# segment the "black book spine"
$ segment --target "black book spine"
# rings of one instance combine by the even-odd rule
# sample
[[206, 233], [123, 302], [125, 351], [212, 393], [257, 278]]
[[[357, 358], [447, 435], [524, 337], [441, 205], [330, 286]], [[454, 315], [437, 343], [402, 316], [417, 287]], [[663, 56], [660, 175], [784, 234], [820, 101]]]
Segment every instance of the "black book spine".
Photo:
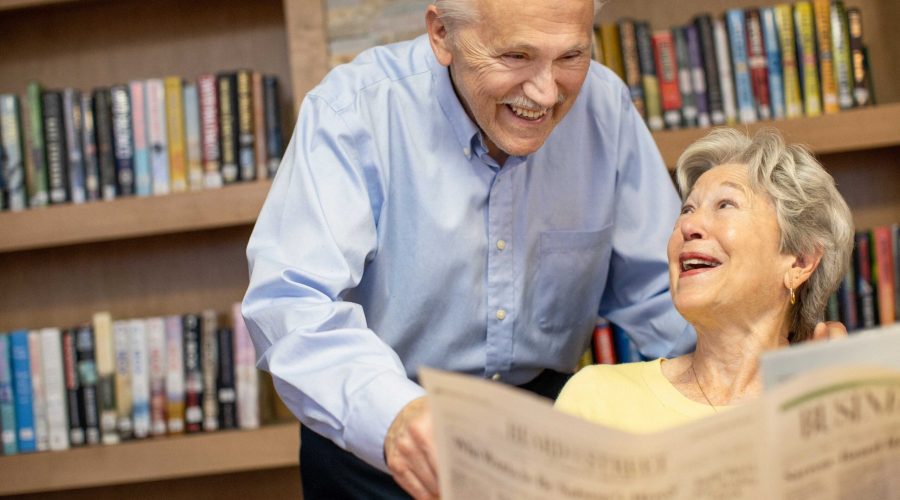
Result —
[[97, 158], [96, 136], [94, 122], [94, 112], [93, 99], [91, 95], [85, 94], [82, 97], [82, 103], [81, 108], [83, 120], [82, 135], [81, 140], [82, 144], [85, 176], [85, 193], [87, 200], [92, 201], [100, 199], [100, 181]]
[[94, 91], [94, 117], [101, 195], [104, 200], [113, 200], [118, 194], [116, 170], [113, 148], [113, 133], [110, 89], [102, 88]]
[[69, 438], [71, 446], [80, 446], [85, 444], [85, 432], [84, 425], [85, 417], [80, 388], [80, 383], [77, 371], [75, 329], [66, 329], [62, 335], [63, 366], [66, 391], [66, 397], [69, 421]]
[[99, 444], [101, 440], [99, 410], [97, 387], [98, 378], [96, 366], [94, 334], [92, 328], [86, 324], [77, 329], [75, 341], [77, 371], [80, 384], [84, 414], [85, 439], [87, 444]]
[[280, 107], [279, 87], [277, 77], [268, 75], [263, 77], [264, 100], [265, 112], [265, 133], [267, 144], [266, 148], [267, 154], [267, 165], [268, 177], [273, 178], [280, 164], [283, 151], [283, 142]]
[[74, 89], [68, 88], [63, 91], [63, 118], [67, 156], [70, 200], [74, 203], [84, 203], [86, 199], [85, 173], [81, 140], [83, 123], [81, 107], [81, 93]]
[[201, 320], [199, 315], [193, 314], [188, 314], [183, 317], [183, 348], [185, 403], [185, 432], [201, 432], [203, 428], [203, 410], [202, 406], [203, 396], [203, 380], [201, 356]]
[[112, 119], [112, 129], [114, 160], [117, 177], [118, 192], [120, 196], [133, 196], [135, 191], [134, 166], [134, 151], [131, 124], [132, 120], [130, 98], [128, 87], [124, 85], [116, 85], [110, 88]]
[[237, 411], [233, 343], [233, 330], [229, 328], [219, 328], [217, 332], [219, 357], [217, 383], [219, 411], [219, 428], [224, 429], [230, 429], [237, 428]]
[[699, 36], [706, 79], [706, 86], [709, 105], [710, 121], [715, 125], [720, 125], [726, 122], [722, 92], [715, 46], [713, 31], [712, 20], [709, 15], [701, 15], [694, 20]]
[[235, 73], [225, 73], [217, 75], [217, 83], [219, 95], [220, 150], [221, 154], [221, 170], [224, 184], [233, 183], [239, 180], [240, 171], [238, 166], [239, 144], [239, 135], [238, 124], [236, 123], [237, 115], [238, 98], [236, 85], [237, 77]]
[[239, 137], [239, 151], [238, 155], [240, 168], [240, 177], [242, 181], [254, 180], [256, 175], [253, 116], [252, 73], [248, 70], [239, 70], [236, 76], [238, 104], [237, 109], [237, 117]]
[[48, 91], [43, 93], [41, 97], [44, 126], [44, 138], [48, 171], [48, 182], [50, 201], [53, 204], [69, 202], [67, 163], [65, 152], [65, 140], [62, 119], [62, 94], [57, 91]]

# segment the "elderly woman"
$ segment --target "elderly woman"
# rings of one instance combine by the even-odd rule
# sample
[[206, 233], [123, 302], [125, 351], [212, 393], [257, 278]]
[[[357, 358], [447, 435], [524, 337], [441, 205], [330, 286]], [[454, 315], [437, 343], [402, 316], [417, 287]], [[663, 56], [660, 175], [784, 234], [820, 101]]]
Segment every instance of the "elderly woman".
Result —
[[580, 371], [566, 384], [555, 405], [562, 410], [608, 426], [634, 432], [653, 432], [709, 415], [758, 396], [762, 390], [758, 363], [763, 352], [808, 339], [821, 318], [829, 295], [836, 289], [847, 268], [852, 248], [853, 227], [849, 208], [836, 189], [832, 177], [800, 146], [786, 146], [777, 131], [765, 130], [751, 138], [733, 129], [718, 129], [689, 147], [678, 161], [676, 174], [683, 205], [668, 245], [670, 288], [676, 308], [697, 330], [696, 352], [681, 357], [620, 365], [590, 366]]

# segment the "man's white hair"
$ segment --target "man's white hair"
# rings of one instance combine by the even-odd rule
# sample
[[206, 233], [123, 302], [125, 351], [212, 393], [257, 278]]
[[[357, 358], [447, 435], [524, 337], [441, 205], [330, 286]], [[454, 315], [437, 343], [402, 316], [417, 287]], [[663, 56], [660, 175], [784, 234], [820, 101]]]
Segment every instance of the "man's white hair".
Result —
[[[474, 24], [480, 17], [478, 13], [478, 2], [481, 0], [434, 0], [434, 4], [437, 8], [438, 16], [447, 28], [451, 38], [458, 27]], [[594, 19], [602, 6], [607, 0], [593, 0], [594, 6]]]

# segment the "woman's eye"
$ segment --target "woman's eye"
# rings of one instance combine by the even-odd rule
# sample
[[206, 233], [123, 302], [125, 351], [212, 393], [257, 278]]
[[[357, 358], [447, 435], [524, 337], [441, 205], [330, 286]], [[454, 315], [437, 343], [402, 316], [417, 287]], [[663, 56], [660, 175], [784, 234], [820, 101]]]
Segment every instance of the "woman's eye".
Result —
[[693, 207], [690, 205], [684, 205], [681, 209], [680, 213], [683, 215], [693, 212]]
[[722, 209], [723, 208], [732, 207], [736, 207], [736, 203], [731, 200], [720, 200], [718, 204], [718, 208]]

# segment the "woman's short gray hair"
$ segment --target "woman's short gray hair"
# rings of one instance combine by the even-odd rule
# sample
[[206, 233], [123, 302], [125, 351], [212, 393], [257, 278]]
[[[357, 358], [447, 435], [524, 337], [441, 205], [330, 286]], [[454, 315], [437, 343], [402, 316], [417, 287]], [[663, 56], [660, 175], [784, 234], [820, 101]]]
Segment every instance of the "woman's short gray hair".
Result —
[[773, 129], [762, 129], [751, 138], [746, 134], [730, 128], [720, 128], [713, 131], [687, 148], [678, 160], [676, 170], [676, 181], [683, 201], [703, 173], [718, 165], [737, 164], [747, 165], [750, 185], [755, 192], [767, 194], [774, 205], [781, 236], [780, 251], [791, 255], [811, 255], [819, 248], [823, 254], [819, 265], [805, 285], [800, 287], [797, 294], [798, 304], [791, 311], [790, 343], [810, 339], [815, 325], [822, 320], [829, 296], [837, 289], [848, 268], [853, 248], [854, 230], [851, 213], [845, 201], [836, 188], [834, 180], [806, 148], [798, 145], [786, 145], [779, 132]]

